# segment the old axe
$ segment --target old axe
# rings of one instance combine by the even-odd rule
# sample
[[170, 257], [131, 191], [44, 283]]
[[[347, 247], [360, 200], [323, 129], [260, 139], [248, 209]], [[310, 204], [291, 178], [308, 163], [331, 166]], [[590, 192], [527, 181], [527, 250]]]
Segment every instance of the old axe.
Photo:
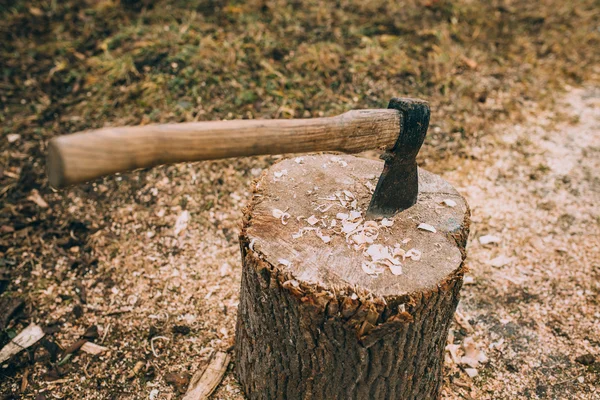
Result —
[[107, 128], [57, 137], [49, 142], [47, 168], [50, 185], [59, 188], [97, 178], [108, 174], [172, 163], [219, 159], [223, 158], [274, 154], [334, 151], [353, 153], [379, 148], [386, 150], [382, 156], [385, 164], [366, 214], [372, 217], [389, 217], [415, 204], [418, 193], [418, 181], [416, 157], [426, 135], [430, 113], [428, 104], [421, 100], [406, 98], [392, 98], [387, 109], [355, 110], [333, 117], [306, 119], [268, 120], [243, 120], [200, 122], [129, 127]]

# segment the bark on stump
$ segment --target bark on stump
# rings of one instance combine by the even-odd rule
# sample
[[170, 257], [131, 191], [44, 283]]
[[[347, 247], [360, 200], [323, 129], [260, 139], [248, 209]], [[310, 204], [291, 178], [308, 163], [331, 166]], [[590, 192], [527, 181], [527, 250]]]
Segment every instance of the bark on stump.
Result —
[[[391, 227], [382, 227], [379, 220], [379, 235], [374, 242], [393, 248], [398, 244], [405, 250], [414, 248], [422, 252], [421, 260], [406, 258], [401, 275], [393, 275], [389, 268], [375, 278], [363, 271], [362, 262], [372, 260], [341, 233], [342, 221], [335, 216], [339, 213], [349, 214], [353, 208], [364, 214], [383, 166], [382, 162], [349, 156], [325, 154], [282, 161], [266, 171], [256, 184], [253, 198], [246, 211], [240, 240], [243, 268], [235, 350], [237, 376], [249, 399], [433, 399], [439, 397], [442, 381], [442, 369], [447, 332], [456, 307], [465, 268], [463, 264], [469, 224], [469, 209], [464, 199], [446, 182], [436, 175], [419, 170], [419, 200], [415, 206], [395, 216]], [[422, 222], [436, 227], [435, 233], [416, 228]], [[274, 209], [288, 212], [291, 217], [286, 218], [274, 217]], [[453, 207], [442, 204], [447, 198], [457, 203]], [[297, 237], [300, 228], [320, 228], [304, 231], [302, 237]], [[312, 226], [308, 219], [312, 214], [319, 220]]]

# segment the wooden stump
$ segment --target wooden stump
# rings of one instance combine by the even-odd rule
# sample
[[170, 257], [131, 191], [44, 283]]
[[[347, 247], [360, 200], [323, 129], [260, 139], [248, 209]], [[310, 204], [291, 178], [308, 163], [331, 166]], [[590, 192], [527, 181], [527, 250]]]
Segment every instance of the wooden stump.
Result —
[[[249, 399], [431, 399], [439, 397], [442, 381], [442, 367], [447, 334], [456, 306], [465, 268], [463, 264], [469, 224], [469, 209], [464, 199], [444, 179], [423, 170], [419, 171], [420, 190], [417, 204], [388, 221], [361, 222], [383, 166], [383, 162], [342, 155], [325, 154], [285, 160], [268, 169], [255, 185], [254, 197], [246, 210], [240, 242], [243, 262], [243, 269], [235, 351], [237, 377]], [[436, 233], [417, 227], [422, 223], [434, 226]], [[387, 265], [372, 261], [387, 255]], [[398, 275], [398, 261], [402, 264], [402, 273]]]

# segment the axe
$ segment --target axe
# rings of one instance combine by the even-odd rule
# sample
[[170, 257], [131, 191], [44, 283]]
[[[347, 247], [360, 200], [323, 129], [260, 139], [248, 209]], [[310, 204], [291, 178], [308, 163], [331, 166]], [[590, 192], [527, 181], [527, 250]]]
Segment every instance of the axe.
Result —
[[50, 185], [59, 188], [87, 181], [109, 174], [173, 163], [220, 159], [234, 157], [329, 151], [352, 153], [378, 148], [385, 150], [381, 157], [385, 164], [366, 214], [372, 217], [389, 217], [416, 204], [418, 192], [418, 179], [416, 157], [426, 135], [430, 114], [429, 105], [422, 100], [406, 98], [393, 98], [386, 109], [353, 110], [334, 117], [303, 119], [269, 120], [242, 120], [199, 122], [128, 127], [106, 128], [53, 138], [48, 145], [47, 171]]

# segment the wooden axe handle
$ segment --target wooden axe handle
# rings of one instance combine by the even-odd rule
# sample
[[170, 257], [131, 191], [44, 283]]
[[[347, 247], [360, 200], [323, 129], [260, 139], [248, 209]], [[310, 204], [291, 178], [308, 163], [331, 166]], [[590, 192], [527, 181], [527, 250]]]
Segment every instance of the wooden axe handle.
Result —
[[58, 188], [87, 181], [109, 174], [141, 168], [147, 168], [163, 164], [206, 160], [245, 156], [324, 151], [336, 151], [351, 153], [378, 148], [391, 149], [398, 139], [402, 117], [399, 111], [391, 109], [351, 110], [335, 117], [307, 119], [269, 120], [235, 120], [108, 128], [57, 137], [49, 142], [47, 168], [50, 185]]

